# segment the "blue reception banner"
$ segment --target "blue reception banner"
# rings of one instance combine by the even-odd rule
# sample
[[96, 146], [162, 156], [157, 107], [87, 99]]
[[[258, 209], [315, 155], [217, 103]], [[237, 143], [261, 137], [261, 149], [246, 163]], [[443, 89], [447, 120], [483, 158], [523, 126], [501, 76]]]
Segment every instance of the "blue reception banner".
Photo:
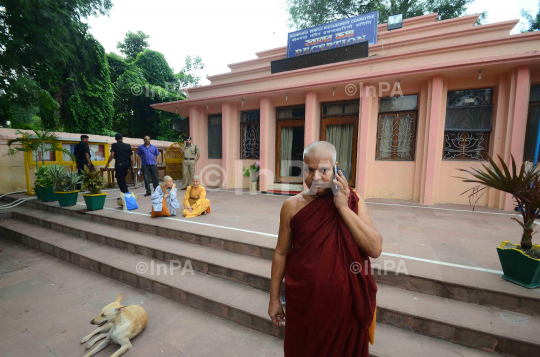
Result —
[[370, 13], [310, 28], [289, 33], [288, 35], [287, 58], [290, 58], [337, 48], [367, 41], [370, 45], [375, 44], [377, 39], [378, 11]]

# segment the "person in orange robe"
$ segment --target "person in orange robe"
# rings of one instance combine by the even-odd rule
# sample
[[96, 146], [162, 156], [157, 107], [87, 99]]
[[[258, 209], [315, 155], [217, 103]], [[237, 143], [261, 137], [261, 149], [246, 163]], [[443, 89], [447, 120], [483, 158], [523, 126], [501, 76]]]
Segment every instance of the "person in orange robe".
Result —
[[187, 218], [195, 217], [200, 215], [204, 215], [210, 212], [210, 203], [208, 199], [206, 199], [206, 191], [204, 187], [200, 185], [200, 181], [199, 176], [195, 175], [192, 180], [192, 185], [187, 188], [184, 198], [183, 202], [184, 206], [183, 215]]
[[[304, 181], [308, 189], [286, 201], [281, 208], [279, 234], [272, 265], [270, 299], [268, 312], [275, 326], [285, 325], [284, 353], [286, 357], [301, 357], [306, 356], [369, 357], [369, 342], [374, 342], [377, 288], [371, 270], [370, 257], [377, 258], [382, 252], [382, 237], [370, 218], [365, 202], [349, 186], [343, 174], [333, 175], [336, 162], [336, 151], [333, 145], [327, 142], [315, 142], [307, 146], [304, 152]], [[286, 315], [279, 297], [280, 286], [285, 276]], [[336, 184], [338, 189], [334, 192], [331, 184]]]

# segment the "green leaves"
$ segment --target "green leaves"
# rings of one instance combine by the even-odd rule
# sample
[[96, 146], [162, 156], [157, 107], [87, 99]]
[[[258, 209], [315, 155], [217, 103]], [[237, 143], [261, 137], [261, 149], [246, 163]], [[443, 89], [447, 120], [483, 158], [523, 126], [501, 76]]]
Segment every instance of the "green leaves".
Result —
[[19, 152], [24, 152], [32, 155], [38, 167], [39, 166], [38, 157], [40, 152], [42, 159], [42, 165], [45, 165], [43, 157], [45, 152], [58, 151], [69, 155], [74, 161], [74, 156], [67, 150], [62, 147], [55, 133], [47, 129], [41, 130], [29, 125], [27, 127], [30, 131], [24, 132], [20, 130], [16, 130], [16, 134], [21, 135], [19, 138], [8, 140], [8, 153], [4, 155], [14, 156]]
[[141, 53], [145, 50], [149, 48], [149, 44], [146, 40], [151, 37], [140, 31], [134, 33], [129, 30], [125, 37], [123, 42], [118, 42], [117, 47], [120, 51], [126, 57], [126, 61], [130, 62], [134, 61], [137, 57], [137, 55]]
[[469, 199], [475, 204], [485, 192], [486, 188], [493, 188], [512, 195], [522, 216], [522, 222], [517, 221], [523, 229], [522, 244], [523, 249], [530, 249], [533, 230], [534, 222], [540, 212], [540, 177], [539, 164], [527, 167], [527, 163], [524, 162], [518, 170], [515, 160], [511, 156], [511, 169], [499, 155], [498, 158], [501, 165], [497, 165], [491, 157], [488, 157], [490, 166], [482, 163], [483, 170], [475, 168], [468, 169], [457, 169], [463, 172], [470, 174], [473, 178], [468, 178], [458, 177], [464, 182], [478, 183], [479, 185], [463, 193], [470, 192]]
[[404, 19], [423, 15], [429, 13], [438, 13], [438, 20], [443, 20], [458, 17], [465, 14], [468, 5], [475, 0], [287, 0], [286, 3], [289, 14], [289, 26], [297, 29], [301, 29], [319, 25], [368, 13], [377, 10], [379, 11], [379, 23], [383, 23], [387, 22], [389, 15], [402, 14]]
[[[528, 12], [523, 9], [521, 11], [521, 15], [527, 22], [527, 27], [523, 28], [521, 32], [529, 32], [536, 31], [540, 30], [540, 8], [538, 12], [534, 17]], [[539, 4], [540, 6], [540, 1]]]
[[63, 119], [65, 130], [69, 132], [102, 134], [105, 130], [111, 130], [114, 112], [113, 103], [113, 88], [111, 83], [107, 57], [101, 44], [90, 35], [87, 35], [83, 47], [78, 49], [77, 54], [80, 59], [80, 66], [73, 71], [77, 74], [71, 87], [73, 92], [65, 99], [64, 118]]
[[174, 75], [172, 70], [169, 66], [163, 54], [159, 52], [150, 50], [146, 50], [139, 54], [133, 64], [143, 71], [145, 79], [152, 85], [161, 87], [172, 86], [174, 79]]
[[82, 177], [82, 187], [88, 191], [92, 194], [100, 194], [102, 189], [105, 185], [104, 181], [103, 176], [100, 172], [95, 170], [96, 169], [90, 170], [85, 164], [85, 168]]

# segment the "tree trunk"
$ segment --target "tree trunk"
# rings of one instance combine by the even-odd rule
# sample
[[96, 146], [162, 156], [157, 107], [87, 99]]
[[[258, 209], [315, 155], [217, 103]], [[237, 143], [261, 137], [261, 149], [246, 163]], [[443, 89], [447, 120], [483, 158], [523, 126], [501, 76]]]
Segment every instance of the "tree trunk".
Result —
[[532, 237], [533, 229], [531, 228], [526, 228], [523, 233], [521, 242], [521, 246], [523, 250], [527, 250], [532, 248]]

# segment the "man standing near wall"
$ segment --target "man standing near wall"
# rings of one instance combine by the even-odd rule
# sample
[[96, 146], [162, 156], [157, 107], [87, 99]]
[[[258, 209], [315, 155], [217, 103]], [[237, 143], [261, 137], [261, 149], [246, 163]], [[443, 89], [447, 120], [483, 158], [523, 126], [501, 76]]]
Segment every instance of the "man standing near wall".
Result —
[[145, 183], [146, 193], [144, 196], [151, 196], [150, 183], [150, 176], [153, 183], [154, 191], [159, 185], [157, 162], [160, 153], [159, 152], [158, 148], [150, 143], [150, 138], [147, 134], [144, 138], [144, 144], [139, 146], [137, 150], [137, 155], [140, 160]]
[[111, 150], [111, 154], [107, 163], [106, 166], [108, 168], [111, 161], [115, 158], [115, 176], [118, 182], [119, 187], [122, 193], [126, 193], [130, 193], [129, 192], [125, 178], [130, 167], [135, 166], [134, 158], [133, 157], [133, 153], [129, 144], [123, 143], [123, 138], [122, 134], [118, 133], [114, 136], [117, 143], [112, 144]]
[[186, 190], [192, 183], [193, 176], [195, 175], [195, 166], [200, 157], [200, 152], [197, 146], [192, 144], [190, 135], [185, 140], [184, 144], [181, 148], [181, 152], [182, 152], [184, 156], [183, 161], [183, 185], [182, 190]]
[[[75, 145], [73, 154], [76, 159], [76, 166], [78, 170], [78, 175], [80, 176], [83, 174], [85, 165], [91, 170], [93, 169], [93, 165], [90, 159], [90, 152], [88, 143], [89, 139], [89, 136], [84, 134], [80, 136], [81, 141]], [[79, 183], [77, 186], [77, 190], [81, 190], [81, 186]]]

